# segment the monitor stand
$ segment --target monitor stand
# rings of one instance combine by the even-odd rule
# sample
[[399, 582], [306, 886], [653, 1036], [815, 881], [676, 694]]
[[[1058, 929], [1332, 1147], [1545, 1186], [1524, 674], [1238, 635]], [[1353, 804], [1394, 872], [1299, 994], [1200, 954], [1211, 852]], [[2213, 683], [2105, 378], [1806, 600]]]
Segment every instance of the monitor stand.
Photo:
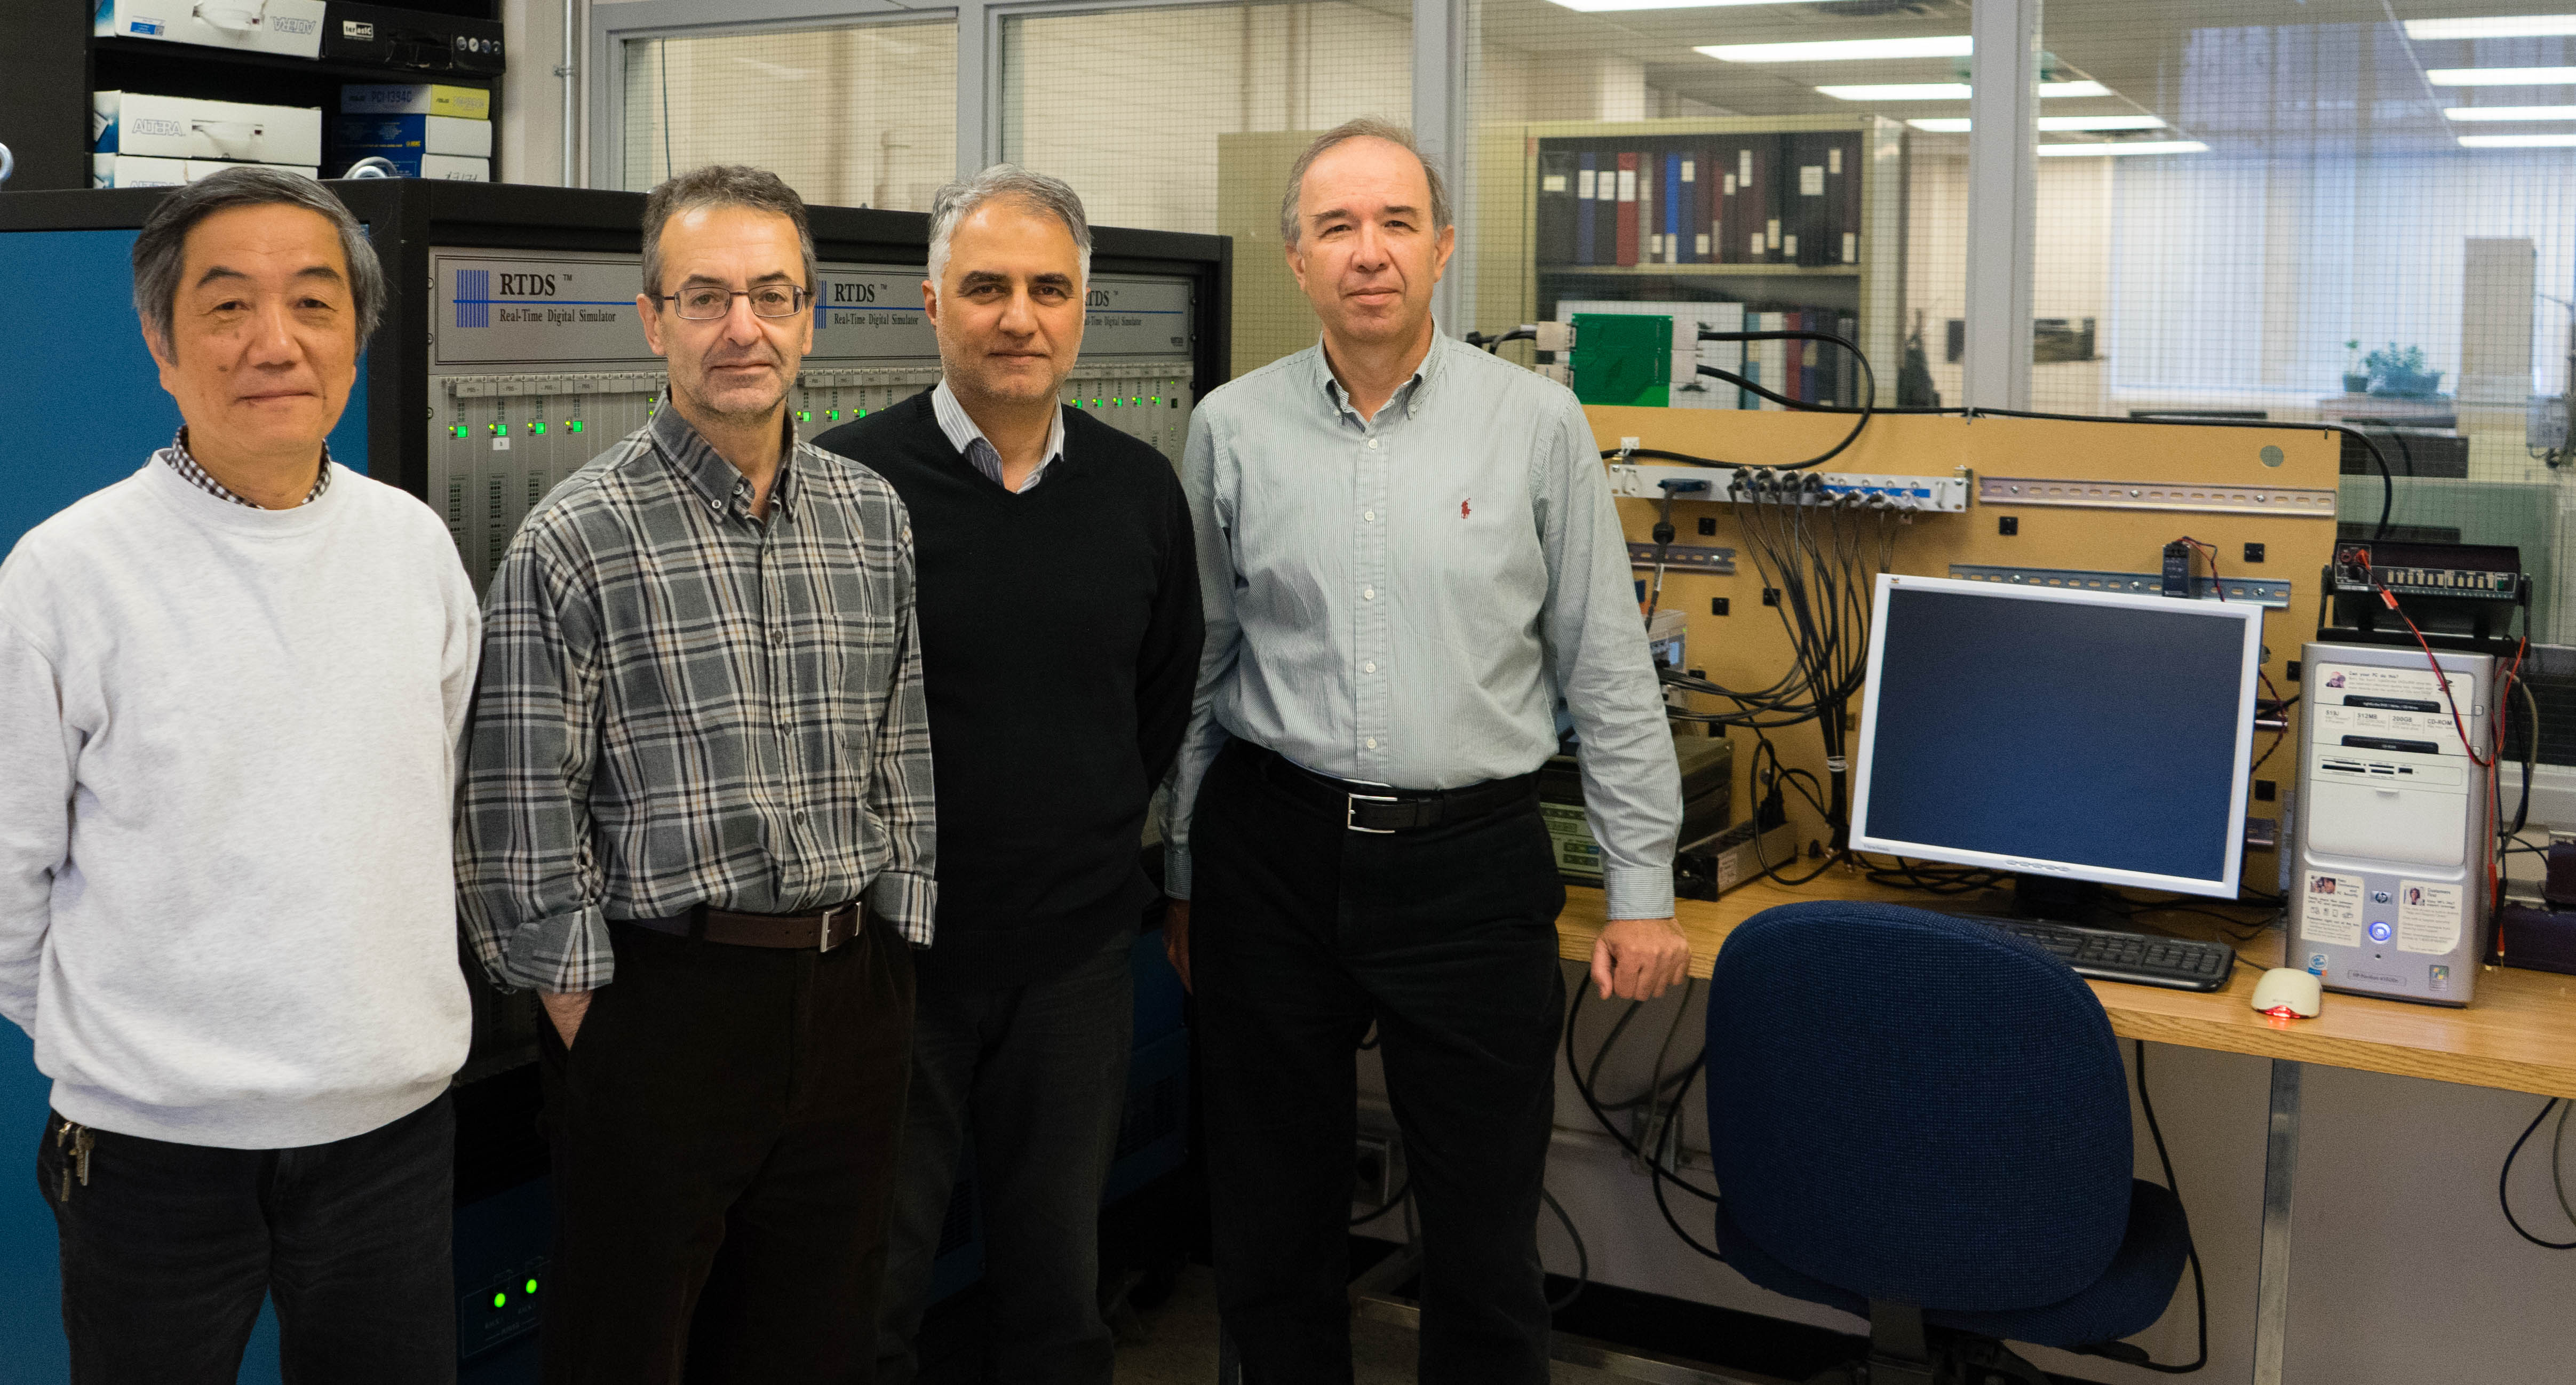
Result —
[[2016, 873], [2010, 891], [1995, 890], [1964, 898], [1955, 909], [1937, 910], [1990, 918], [2013, 918], [2116, 931], [2132, 931], [2121, 917], [2104, 906], [2105, 888], [2097, 883], [2026, 873]]

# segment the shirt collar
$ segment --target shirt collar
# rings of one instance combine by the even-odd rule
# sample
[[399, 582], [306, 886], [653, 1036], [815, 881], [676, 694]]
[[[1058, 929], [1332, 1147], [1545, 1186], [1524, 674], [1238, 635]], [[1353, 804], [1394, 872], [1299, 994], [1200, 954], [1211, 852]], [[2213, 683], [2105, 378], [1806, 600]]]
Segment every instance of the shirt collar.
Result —
[[[962, 401], [943, 377], [931, 392], [934, 416], [947, 439], [960, 454], [973, 458], [976, 443], [993, 451], [996, 471], [999, 463], [998, 450], [964, 407]], [[1049, 434], [1039, 463], [1022, 488], [1033, 486], [1040, 475], [1063, 455], [1065, 443], [1064, 411], [1060, 406], [1051, 415]]]
[[[1418, 411], [1424, 394], [1435, 386], [1444, 369], [1445, 356], [1454, 344], [1435, 328], [1429, 349], [1415, 371], [1379, 411], [1375, 419], [1366, 421], [1365, 427], [1387, 419], [1391, 411], [1400, 410], [1407, 418]], [[1320, 337], [1314, 352], [1314, 371], [1337, 415], [1346, 412], [1355, 420], [1359, 418], [1346, 390], [1332, 371], [1324, 343]]]
[[[752, 487], [750, 481], [705, 439], [676, 409], [667, 386], [655, 405], [647, 430], [656, 446], [712, 509], [748, 518], [751, 513]], [[792, 423], [782, 416], [781, 458], [768, 500], [779, 514], [793, 513], [793, 461], [798, 446]]]
[[[186, 480], [220, 499], [249, 508], [263, 508], [233, 492], [205, 470], [188, 449], [186, 428], [184, 423], [174, 436], [173, 444], [162, 453], [166, 461]], [[301, 503], [310, 504], [322, 497], [330, 482], [331, 459], [325, 439], [316, 482]]]

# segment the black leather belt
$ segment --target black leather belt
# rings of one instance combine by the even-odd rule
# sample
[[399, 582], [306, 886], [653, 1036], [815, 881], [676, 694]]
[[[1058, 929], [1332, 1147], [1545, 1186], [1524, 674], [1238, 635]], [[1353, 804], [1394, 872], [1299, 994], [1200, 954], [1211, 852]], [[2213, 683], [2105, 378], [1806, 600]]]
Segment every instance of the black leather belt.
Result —
[[680, 915], [651, 919], [617, 920], [653, 931], [730, 945], [783, 949], [812, 949], [828, 953], [859, 935], [874, 912], [862, 902], [853, 902], [815, 913], [776, 915], [741, 913], [700, 905]]
[[1346, 781], [1307, 770], [1274, 751], [1246, 744], [1254, 753], [1264, 778], [1304, 805], [1337, 818], [1347, 830], [1375, 834], [1390, 834], [1472, 819], [1528, 800], [1535, 795], [1537, 772], [1448, 790], [1403, 790]]

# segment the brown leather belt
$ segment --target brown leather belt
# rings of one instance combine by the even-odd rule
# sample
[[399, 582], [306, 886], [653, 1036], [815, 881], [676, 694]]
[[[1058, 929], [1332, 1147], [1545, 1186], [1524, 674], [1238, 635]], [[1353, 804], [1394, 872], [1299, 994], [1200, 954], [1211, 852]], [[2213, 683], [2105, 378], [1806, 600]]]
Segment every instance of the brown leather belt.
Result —
[[652, 919], [618, 920], [653, 931], [729, 945], [782, 949], [812, 949], [827, 953], [860, 935], [875, 914], [862, 900], [814, 913], [775, 915], [743, 913], [700, 906], [680, 915]]

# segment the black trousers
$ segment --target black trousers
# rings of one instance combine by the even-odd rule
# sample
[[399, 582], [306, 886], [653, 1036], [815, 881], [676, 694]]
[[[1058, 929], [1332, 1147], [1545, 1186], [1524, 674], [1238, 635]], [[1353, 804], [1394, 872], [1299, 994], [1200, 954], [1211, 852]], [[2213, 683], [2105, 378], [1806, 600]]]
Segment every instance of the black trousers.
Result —
[[1352, 1380], [1345, 1278], [1355, 1124], [1355, 1048], [1373, 1020], [1421, 1223], [1424, 1255], [1419, 1379], [1436, 1384], [1533, 1385], [1547, 1380], [1549, 1317], [1535, 1235], [1553, 1114], [1555, 1040], [1565, 998], [1554, 921], [1565, 899], [1535, 798], [1474, 820], [1392, 835], [1370, 835], [1293, 801], [1267, 780], [1254, 752], [1236, 742], [1217, 759], [1193, 809], [1192, 953], [1220, 1311], [1251, 1385]]
[[1005, 1385], [1111, 1385], [1115, 1343], [1098, 1309], [1098, 1230], [1103, 1191], [1118, 1139], [1130, 1066], [1133, 1011], [1132, 931], [1122, 931], [1093, 955], [1056, 975], [1016, 987], [968, 988], [949, 980], [923, 984], [914, 1027], [913, 1066], [879, 1345], [879, 1379], [887, 1385], [910, 1385], [919, 1371], [913, 1343], [924, 1315], [938, 1243], [961, 1163], [970, 1148], [984, 1224], [986, 1288], [993, 1308], [986, 1376]]
[[456, 1379], [455, 1293], [451, 1268], [454, 1114], [445, 1094], [420, 1110], [365, 1134], [321, 1145], [269, 1150], [212, 1148], [93, 1130], [86, 1183], [60, 1134], [66, 1122], [50, 1112], [36, 1163], [36, 1182], [57, 1221], [71, 1380], [80, 1385], [232, 1385], [264, 1297], [274, 1296], [279, 1318], [281, 1375], [287, 1385], [329, 1385], [357, 1381], [395, 1385], [448, 1385]]
[[862, 935], [831, 953], [723, 945], [615, 926], [615, 982], [596, 991], [568, 1054], [549, 1023], [539, 1029], [552, 1156], [556, 1240], [542, 1326], [544, 1375], [549, 1384], [664, 1385], [681, 1381], [829, 1385], [870, 1380], [895, 1152], [906, 1089], [913, 981], [909, 944], [873, 917]]

